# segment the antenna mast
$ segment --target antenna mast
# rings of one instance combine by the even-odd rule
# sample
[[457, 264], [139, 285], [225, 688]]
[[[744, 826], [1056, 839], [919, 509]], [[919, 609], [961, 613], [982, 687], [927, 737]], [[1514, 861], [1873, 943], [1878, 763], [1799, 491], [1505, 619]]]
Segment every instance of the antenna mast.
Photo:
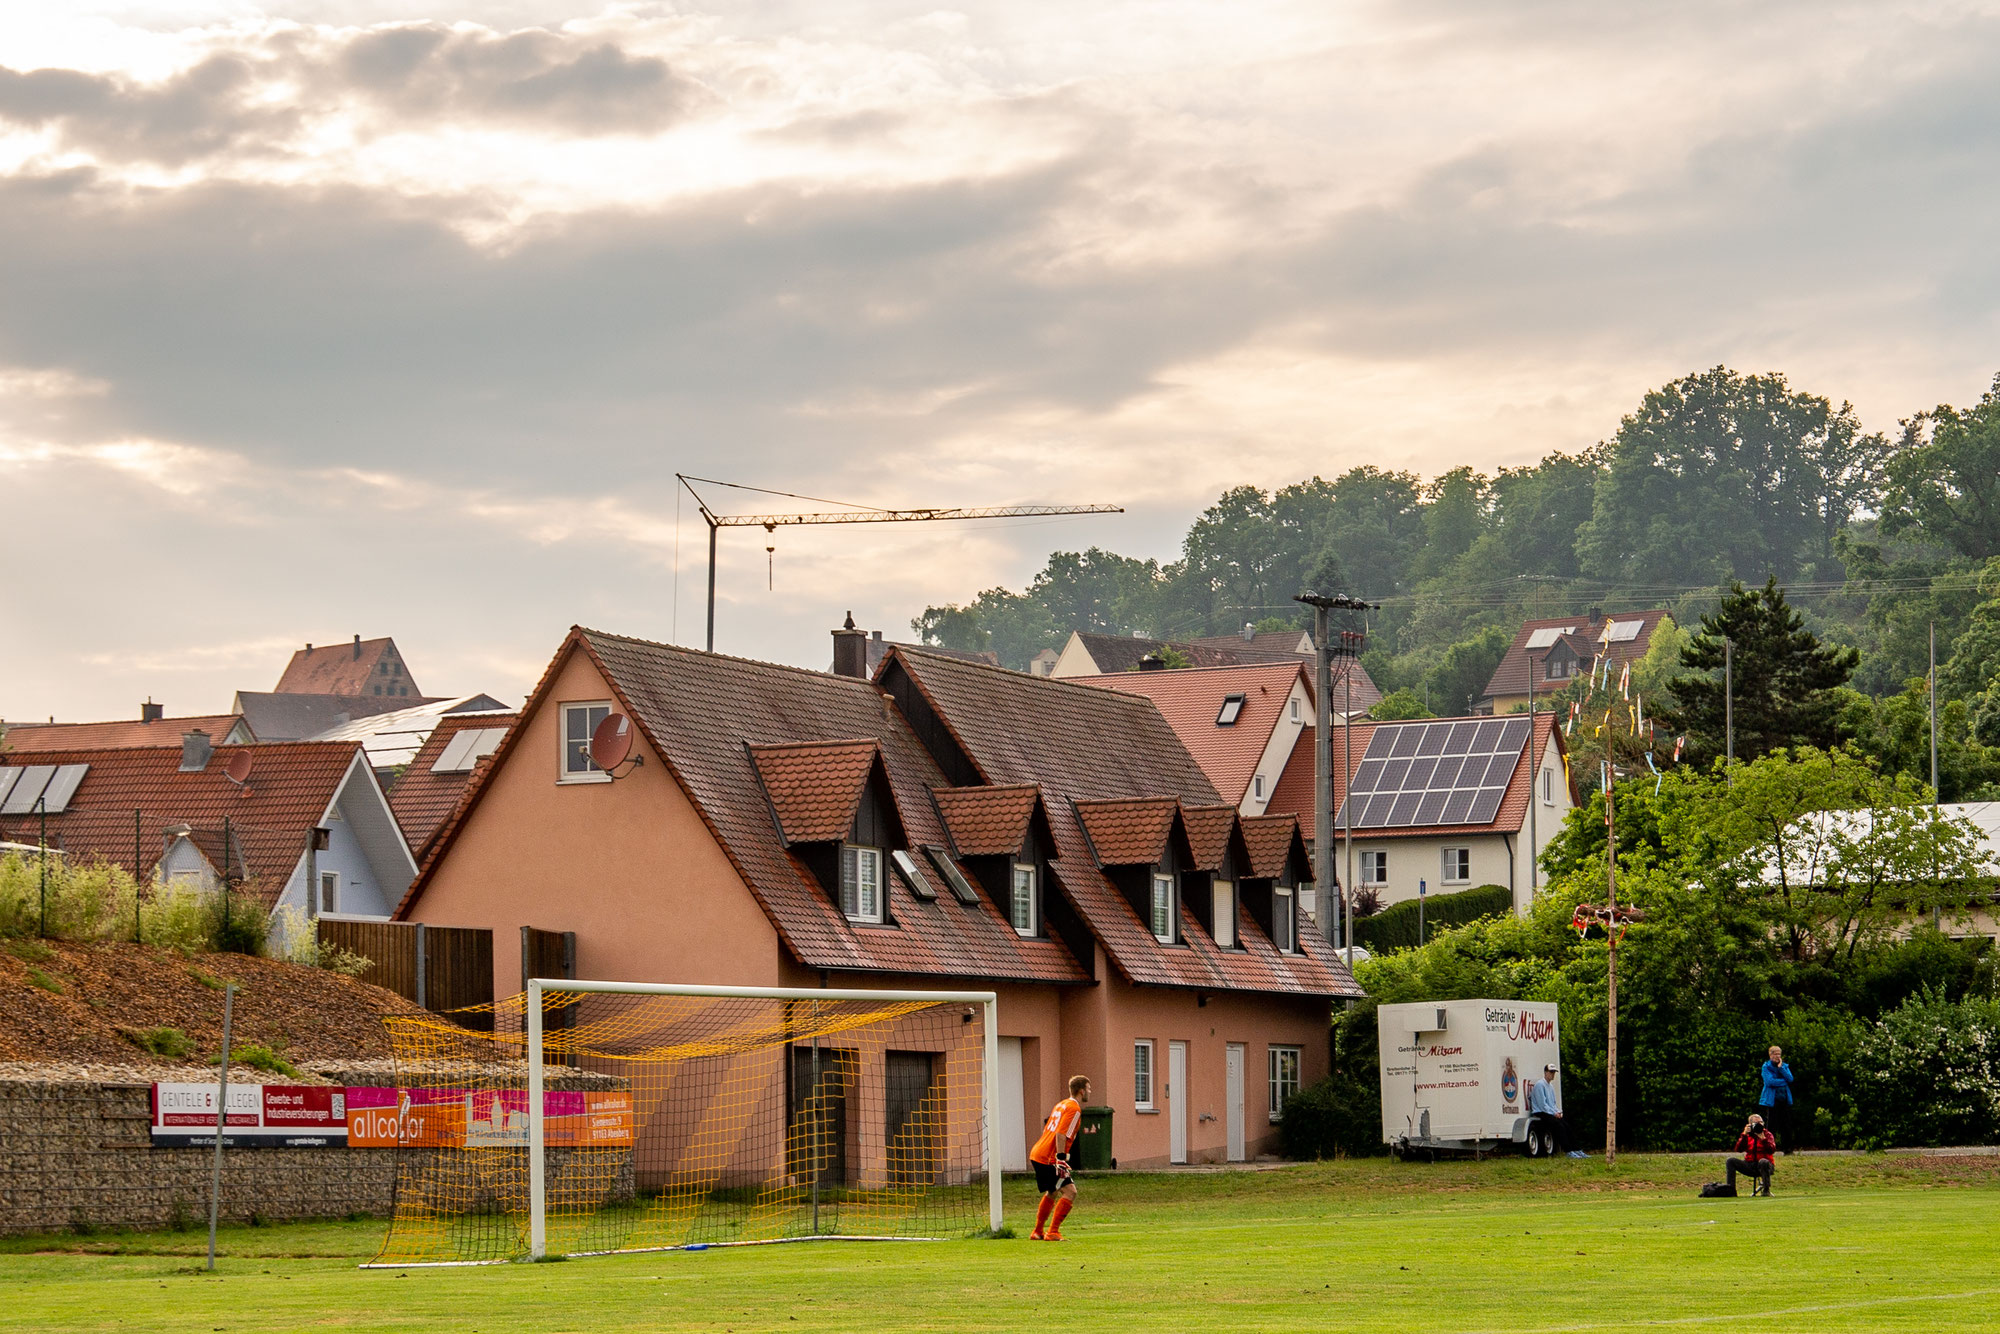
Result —
[[[961, 507], [934, 507], [903, 509], [886, 509], [856, 506], [847, 503], [676, 473], [677, 479], [694, 499], [708, 530], [706, 649], [714, 651], [717, 534], [724, 527], [761, 527], [772, 533], [779, 527], [836, 524], [908, 522], [1121, 513], [1125, 508], [1111, 505], [1041, 505], [1031, 504], [969, 508]], [[807, 500], [822, 504], [849, 505], [846, 510], [752, 515], [718, 515], [692, 484], [697, 483]]]

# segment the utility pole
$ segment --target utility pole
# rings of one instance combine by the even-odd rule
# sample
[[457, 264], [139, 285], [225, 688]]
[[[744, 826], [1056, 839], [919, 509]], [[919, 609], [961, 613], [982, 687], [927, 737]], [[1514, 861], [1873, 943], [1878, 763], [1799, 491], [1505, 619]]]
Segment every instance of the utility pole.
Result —
[[1930, 782], [1933, 789], [1934, 806], [1938, 803], [1939, 775], [1938, 750], [1935, 636], [1935, 621], [1929, 623], [1928, 701], [1930, 756]]
[[1726, 767], [1733, 772], [1734, 747], [1733, 740], [1733, 641], [1725, 637], [1725, 722], [1726, 744]]
[[[706, 650], [714, 651], [717, 535], [722, 527], [763, 527], [768, 534], [781, 526], [932, 521], [1045, 516], [1060, 516], [1124, 512], [1122, 505], [1023, 505], [968, 508], [957, 507], [897, 509], [876, 508], [676, 473], [677, 480], [696, 499], [699, 512], [708, 526]], [[847, 510], [763, 515], [718, 515], [692, 484], [697, 483], [835, 505], [848, 505]]]
[[[1530, 774], [1530, 790], [1528, 795], [1530, 895], [1531, 903], [1538, 892], [1538, 834], [1537, 807], [1540, 803], [1540, 791], [1542, 754], [1536, 743], [1536, 706], [1537, 664], [1532, 653], [1528, 653], [1530, 730], [1528, 749], [1533, 762]], [[1546, 650], [1543, 657], [1544, 664], [1547, 656]]]
[[[1352, 801], [1342, 802], [1347, 868], [1345, 880], [1335, 880], [1332, 863], [1333, 787], [1331, 753], [1331, 661], [1335, 651], [1331, 643], [1330, 612], [1334, 610], [1373, 610], [1380, 606], [1345, 594], [1300, 593], [1293, 600], [1315, 608], [1316, 699], [1314, 860], [1317, 904], [1327, 942], [1345, 948], [1347, 966], [1352, 967]], [[1343, 763], [1351, 775], [1352, 674], [1366, 635], [1357, 631], [1342, 631], [1340, 653], [1345, 662], [1347, 702], [1343, 730]], [[1328, 890], [1337, 885], [1341, 893], [1329, 912]]]
[[1605, 802], [1607, 837], [1607, 934], [1608, 938], [1607, 981], [1607, 1092], [1606, 1161], [1608, 1166], [1615, 1162], [1617, 1126], [1618, 1033], [1618, 1009], [1616, 964], [1618, 940], [1616, 888], [1616, 842], [1613, 794], [1616, 768], [1608, 761], [1603, 764], [1602, 779]]

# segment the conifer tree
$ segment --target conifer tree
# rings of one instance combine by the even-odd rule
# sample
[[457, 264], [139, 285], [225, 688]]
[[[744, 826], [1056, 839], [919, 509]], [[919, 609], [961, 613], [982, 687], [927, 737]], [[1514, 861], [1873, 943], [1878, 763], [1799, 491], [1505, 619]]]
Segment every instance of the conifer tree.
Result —
[[1839, 742], [1840, 687], [1850, 678], [1860, 655], [1856, 649], [1824, 645], [1807, 627], [1772, 577], [1762, 589], [1747, 589], [1738, 581], [1716, 610], [1702, 618], [1700, 631], [1682, 652], [1683, 665], [1702, 674], [1680, 677], [1675, 683], [1677, 706], [1669, 717], [1673, 729], [1688, 735], [1690, 758], [1703, 765], [1725, 753], [1725, 640], [1730, 644], [1735, 756], [1740, 761], [1758, 758], [1777, 748], [1809, 745], [1828, 749]]

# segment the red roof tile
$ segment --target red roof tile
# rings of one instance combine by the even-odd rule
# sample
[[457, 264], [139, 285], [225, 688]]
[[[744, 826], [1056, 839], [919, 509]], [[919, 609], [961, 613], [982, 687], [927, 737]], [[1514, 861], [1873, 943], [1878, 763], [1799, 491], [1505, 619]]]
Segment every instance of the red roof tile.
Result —
[[1260, 878], [1277, 878], [1283, 875], [1289, 861], [1295, 854], [1303, 858], [1307, 853], [1297, 817], [1288, 814], [1242, 817], [1239, 824], [1248, 854], [1251, 875]]
[[184, 733], [199, 730], [206, 732], [213, 743], [220, 744], [241, 718], [237, 714], [163, 718], [152, 722], [125, 720], [91, 723], [9, 723], [0, 742], [0, 755], [57, 750], [181, 746]]
[[[927, 791], [950, 786], [905, 719], [869, 682], [577, 629], [554, 657], [523, 716], [542, 706], [556, 676], [576, 651], [587, 655], [708, 827], [794, 958], [813, 968], [1069, 983], [1089, 983], [1092, 975], [1054, 938], [1023, 938], [987, 897], [967, 905], [948, 893], [922, 900], [895, 875], [889, 885], [890, 927], [857, 927], [846, 919], [831, 896], [779, 839], [751, 748], [873, 739], [911, 846], [949, 847], [947, 832]], [[420, 917], [422, 891], [468, 825], [468, 815], [511, 757], [522, 728], [517, 727], [479, 776], [440, 836], [437, 849], [396, 915]]]
[[1171, 797], [1110, 800], [1079, 800], [1073, 804], [1098, 864], [1104, 866], [1147, 865], [1163, 860], [1179, 809], [1177, 801]]
[[434, 772], [434, 767], [452, 738], [464, 730], [508, 729], [519, 715], [484, 713], [475, 715], [442, 717], [388, 795], [392, 810], [419, 865], [425, 861], [435, 839], [471, 783], [472, 771]]
[[[136, 850], [138, 875], [149, 877], [165, 851], [165, 830], [180, 825], [190, 826], [203, 850], [219, 857], [225, 817], [245, 875], [262, 901], [274, 903], [302, 856], [307, 835], [334, 802], [343, 779], [362, 749], [352, 742], [299, 742], [218, 748], [203, 771], [182, 773], [179, 746], [41, 752], [33, 757], [36, 764], [80, 764], [90, 766], [63, 814], [48, 816], [49, 841], [72, 856], [95, 857], [133, 869]], [[33, 843], [39, 823], [35, 816], [0, 816], [0, 839]], [[227, 777], [226, 766], [236, 753], [248, 753], [253, 762], [249, 780], [241, 788]]]
[[[1312, 693], [1306, 667], [1294, 659], [1284, 662], [1210, 668], [1134, 672], [1067, 678], [1078, 684], [1143, 696], [1151, 700], [1226, 801], [1240, 805], [1276, 728], [1287, 724], [1286, 702], [1294, 685], [1304, 677], [1308, 702]], [[1225, 701], [1232, 695], [1243, 696], [1243, 707], [1232, 725], [1217, 725]]]
[[749, 746], [749, 752], [785, 844], [844, 840], [851, 829], [868, 779], [875, 766], [880, 747], [873, 739]]
[[1195, 869], [1213, 871], [1223, 866], [1237, 824], [1235, 807], [1226, 805], [1206, 807], [1182, 806], [1181, 814]]
[[[420, 693], [391, 637], [366, 640], [311, 646], [294, 653], [273, 692], [370, 696], [387, 695], [409, 698], [413, 704]], [[377, 669], [386, 664], [394, 670], [385, 673]]]
[[1040, 803], [1039, 788], [1031, 784], [989, 787], [938, 788], [933, 794], [957, 852], [961, 857], [1016, 854], [1024, 845], [1030, 825]]
[[1300, 932], [1300, 953], [1281, 953], [1246, 914], [1238, 933], [1241, 949], [1219, 949], [1184, 907], [1184, 945], [1162, 946], [1120, 890], [1106, 878], [1086, 836], [1079, 808], [1083, 803], [1152, 798], [1209, 807], [1221, 803], [1214, 787], [1149, 701], [1119, 692], [960, 662], [916, 650], [895, 648], [876, 678], [931, 736], [926, 715], [986, 783], [1040, 785], [1058, 852], [1052, 875], [1121, 973], [1135, 983], [1229, 990], [1333, 996], [1362, 994], [1335, 954], [1311, 932]]

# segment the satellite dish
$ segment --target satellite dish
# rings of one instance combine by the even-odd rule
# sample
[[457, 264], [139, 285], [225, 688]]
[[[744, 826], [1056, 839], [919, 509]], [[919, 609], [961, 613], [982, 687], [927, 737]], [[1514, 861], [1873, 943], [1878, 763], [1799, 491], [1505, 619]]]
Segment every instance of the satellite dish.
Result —
[[597, 767], [608, 772], [624, 762], [630, 754], [632, 743], [632, 726], [629, 718], [622, 714], [610, 713], [594, 730], [590, 744], [590, 758]]
[[253, 756], [246, 750], [238, 750], [229, 760], [225, 769], [225, 774], [229, 780], [239, 786], [245, 785], [252, 772], [253, 766]]

